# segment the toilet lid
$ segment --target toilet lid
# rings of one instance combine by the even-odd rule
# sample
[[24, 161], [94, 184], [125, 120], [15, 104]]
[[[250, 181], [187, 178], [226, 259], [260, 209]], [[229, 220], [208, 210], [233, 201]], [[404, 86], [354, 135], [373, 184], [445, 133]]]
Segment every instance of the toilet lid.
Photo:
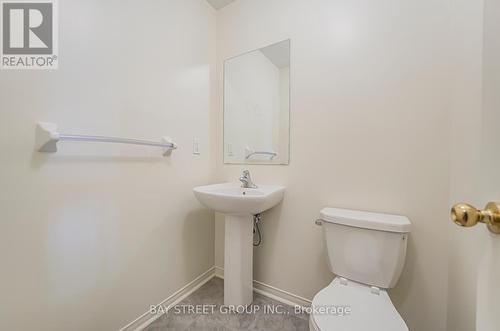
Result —
[[336, 278], [330, 285], [322, 290], [314, 297], [311, 308], [311, 320], [320, 331], [364, 331], [368, 330], [373, 331], [408, 331], [408, 328], [403, 320], [393, 305], [386, 291], [382, 289], [378, 291], [372, 287], [354, 282]]

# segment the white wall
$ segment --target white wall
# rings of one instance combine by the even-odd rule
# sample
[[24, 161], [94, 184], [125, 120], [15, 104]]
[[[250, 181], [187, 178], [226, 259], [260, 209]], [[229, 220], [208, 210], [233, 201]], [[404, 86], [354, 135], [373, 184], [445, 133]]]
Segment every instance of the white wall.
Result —
[[[123, 326], [214, 265], [213, 215], [197, 203], [191, 191], [193, 186], [211, 181], [215, 177], [214, 123], [210, 108], [215, 65], [215, 12], [204, 0], [104, 1], [60, 0], [60, 69], [56, 71], [0, 71], [0, 259], [2, 263], [0, 275], [0, 330], [112, 330]], [[71, 143], [63, 144], [56, 155], [43, 155], [33, 152], [35, 123], [40, 120], [53, 121], [67, 132], [151, 138], [169, 135], [181, 146], [170, 158], [162, 158], [157, 148]], [[200, 139], [202, 151], [200, 156], [190, 155], [193, 136]]]
[[[449, 63], [449, 14], [448, 3], [437, 0], [411, 1], [388, 0], [372, 1], [310, 0], [240, 0], [219, 11], [217, 19], [217, 54], [219, 98], [218, 121], [218, 181], [235, 180], [245, 166], [222, 165], [222, 63], [225, 58], [281, 40], [291, 38], [291, 162], [289, 166], [248, 166], [256, 182], [279, 184], [287, 187], [283, 203], [263, 216], [263, 245], [255, 250], [254, 279], [310, 299], [334, 277], [328, 269], [326, 252], [320, 228], [313, 224], [323, 206], [333, 206], [401, 214], [409, 216], [413, 224], [409, 245], [406, 266], [398, 286], [390, 292], [391, 297], [412, 331], [445, 330], [447, 297], [447, 239], [449, 199]], [[216, 255], [223, 251], [223, 228], [219, 219], [216, 225]], [[215, 261], [221, 266], [223, 256], [217, 255]]]

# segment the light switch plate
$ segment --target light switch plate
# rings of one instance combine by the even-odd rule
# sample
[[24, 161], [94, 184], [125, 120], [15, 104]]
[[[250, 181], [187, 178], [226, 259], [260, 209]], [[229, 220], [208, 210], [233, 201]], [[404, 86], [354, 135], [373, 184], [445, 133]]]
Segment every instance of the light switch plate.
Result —
[[200, 143], [198, 138], [194, 138], [193, 141], [193, 154], [196, 155], [200, 155]]

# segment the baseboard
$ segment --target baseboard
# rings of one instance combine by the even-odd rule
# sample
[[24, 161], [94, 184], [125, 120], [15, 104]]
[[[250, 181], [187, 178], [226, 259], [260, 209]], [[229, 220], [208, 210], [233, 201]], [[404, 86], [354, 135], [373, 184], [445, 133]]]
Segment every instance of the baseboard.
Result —
[[307, 307], [311, 306], [312, 302], [311, 300], [305, 298], [287, 291], [283, 290], [261, 282], [254, 280], [253, 282], [254, 292], [258, 293], [265, 296], [280, 302], [292, 306], [296, 306]]
[[[216, 274], [216, 267], [212, 267], [176, 292], [161, 302], [158, 306], [166, 307], [169, 308], [177, 304], [206, 283], [213, 278]], [[120, 329], [120, 331], [139, 331], [144, 329], [153, 322], [157, 319], [163, 315], [163, 313], [152, 314], [148, 311], [140, 316], [135, 320]]]
[[[291, 306], [296, 306], [307, 307], [311, 306], [312, 302], [311, 300], [304, 298], [300, 296], [284, 290], [275, 287], [264, 283], [259, 281], [254, 280], [253, 283], [254, 292], [263, 295], [272, 299]], [[215, 265], [215, 277], [219, 278], [224, 279], [224, 269]]]
[[217, 277], [221, 279], [224, 279], [224, 269], [221, 267], [216, 266], [214, 267], [215, 269], [215, 277]]

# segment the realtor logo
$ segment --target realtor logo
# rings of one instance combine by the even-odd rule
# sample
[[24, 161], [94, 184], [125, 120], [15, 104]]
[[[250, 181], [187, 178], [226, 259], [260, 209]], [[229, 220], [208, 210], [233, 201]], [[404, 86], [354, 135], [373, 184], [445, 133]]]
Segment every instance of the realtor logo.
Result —
[[1, 69], [57, 69], [57, 20], [54, 0], [48, 0], [42, 1], [36, 0], [27, 2], [23, 1], [11, 1], [5, 0], [1, 2], [2, 14], [2, 42]]

